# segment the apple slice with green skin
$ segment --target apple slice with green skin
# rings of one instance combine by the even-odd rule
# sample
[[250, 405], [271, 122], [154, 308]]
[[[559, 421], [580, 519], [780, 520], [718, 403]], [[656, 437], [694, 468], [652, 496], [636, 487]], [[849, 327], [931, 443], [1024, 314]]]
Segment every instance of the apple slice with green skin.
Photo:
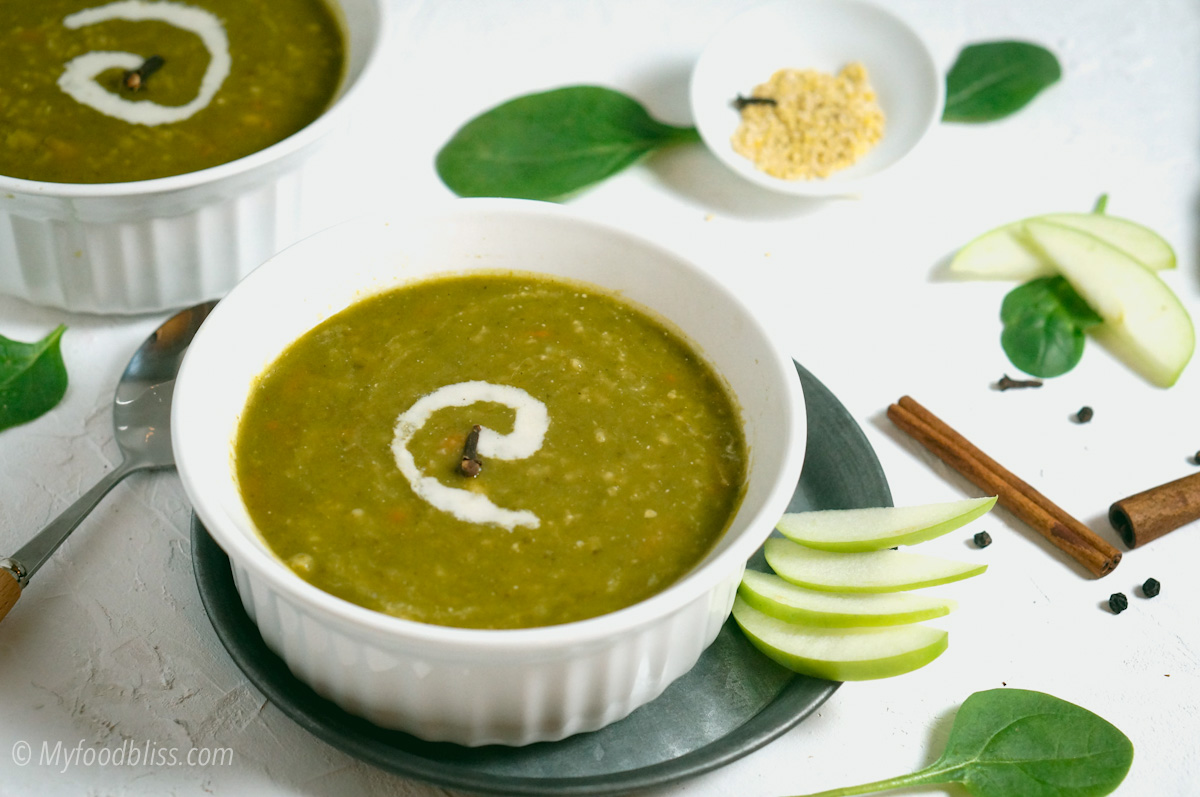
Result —
[[952, 599], [902, 593], [878, 594], [841, 594], [807, 589], [788, 582], [777, 575], [747, 569], [737, 592], [745, 602], [766, 615], [788, 622], [817, 627], [872, 627], [910, 624], [946, 615], [958, 605]]
[[1073, 228], [1090, 234], [1118, 249], [1152, 270], [1170, 269], [1176, 266], [1175, 253], [1168, 242], [1152, 230], [1129, 220], [1097, 213], [1055, 213], [1011, 223], [985, 233], [964, 246], [951, 261], [949, 269], [953, 274], [977, 278], [1025, 281], [1058, 273], [1055, 263], [1028, 239], [1025, 225], [1031, 221], [1045, 222]]
[[814, 590], [831, 592], [876, 593], [904, 591], [956, 581], [977, 575], [985, 571], [986, 565], [890, 550], [855, 553], [822, 551], [808, 548], [786, 539], [769, 538], [764, 546], [765, 558], [773, 570], [786, 581]]
[[1155, 385], [1168, 387], [1175, 383], [1193, 354], [1195, 343], [1194, 327], [1188, 313], [1170, 288], [1152, 271], [1128, 255], [1094, 236], [1076, 229], [1042, 221], [1027, 221], [1025, 226], [1032, 242], [1055, 264], [1058, 271], [1105, 322], [1091, 329], [1095, 337], [1120, 359]]
[[830, 551], [858, 552], [880, 550], [900, 545], [910, 545], [932, 539], [958, 528], [988, 512], [996, 502], [995, 496], [915, 506], [824, 510], [784, 514], [776, 527], [785, 537], [808, 547]]
[[764, 614], [738, 596], [734, 602], [732, 615], [752, 644], [768, 657], [794, 672], [835, 681], [864, 680], [892, 677], [920, 668], [940, 655], [948, 646], [948, 632], [917, 624], [874, 628], [819, 628], [793, 624]]

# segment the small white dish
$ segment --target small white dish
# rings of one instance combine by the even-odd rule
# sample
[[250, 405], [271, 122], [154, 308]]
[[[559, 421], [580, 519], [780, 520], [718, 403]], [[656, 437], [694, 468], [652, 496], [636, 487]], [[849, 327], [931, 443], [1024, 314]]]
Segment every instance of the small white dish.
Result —
[[[914, 30], [890, 12], [863, 0], [781, 0], [758, 6], [734, 18], [714, 36], [697, 61], [691, 78], [690, 97], [694, 120], [704, 142], [721, 161], [747, 180], [775, 191], [802, 196], [832, 196], [857, 194], [866, 181], [897, 163], [911, 151], [940, 118], [944, 102], [944, 80], [928, 48]], [[768, 175], [734, 150], [730, 142], [742, 118], [732, 103], [738, 95], [750, 96], [755, 86], [765, 82], [780, 68], [816, 69], [833, 75], [854, 60], [864, 64], [885, 116], [885, 131], [879, 143], [858, 162], [823, 179], [787, 180]]]

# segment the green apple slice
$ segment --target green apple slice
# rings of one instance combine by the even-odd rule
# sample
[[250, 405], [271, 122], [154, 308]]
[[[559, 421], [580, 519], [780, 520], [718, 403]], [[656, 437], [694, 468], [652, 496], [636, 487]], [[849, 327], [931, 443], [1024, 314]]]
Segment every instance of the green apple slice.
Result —
[[996, 502], [995, 496], [906, 507], [883, 507], [825, 510], [784, 514], [776, 527], [785, 537], [808, 547], [830, 551], [858, 552], [880, 550], [900, 545], [911, 545], [937, 537], [958, 528], [988, 512]]
[[910, 624], [946, 615], [958, 605], [952, 599], [902, 593], [874, 594], [841, 594], [811, 590], [793, 584], [774, 574], [747, 570], [737, 592], [746, 603], [765, 614], [787, 622], [816, 627], [866, 627]]
[[891, 550], [856, 553], [834, 552], [811, 549], [786, 539], [770, 538], [765, 542], [764, 551], [767, 562], [776, 573], [789, 582], [814, 590], [833, 592], [876, 593], [903, 591], [956, 581], [980, 574], [986, 570], [986, 564], [977, 564]]
[[1025, 224], [1031, 221], [1052, 223], [1086, 232], [1120, 250], [1150, 269], [1159, 270], [1174, 268], [1176, 264], [1175, 254], [1169, 243], [1154, 231], [1127, 219], [1094, 213], [1055, 213], [1011, 223], [985, 233], [964, 246], [951, 261], [949, 268], [953, 274], [977, 278], [1025, 281], [1059, 273], [1054, 263], [1028, 239]]
[[1194, 327], [1188, 313], [1168, 286], [1153, 272], [1125, 253], [1090, 234], [1076, 229], [1042, 221], [1027, 221], [1025, 226], [1030, 238], [1083, 299], [1104, 319], [1104, 323], [1092, 328], [1093, 335], [1120, 359], [1154, 384], [1164, 388], [1174, 384], [1193, 354], [1195, 343]]
[[753, 645], [770, 658], [787, 668], [801, 674], [837, 681], [878, 679], [902, 674], [920, 668], [940, 655], [948, 646], [948, 632], [917, 624], [875, 628], [815, 628], [797, 625], [764, 614], [739, 597], [734, 600], [733, 617]]

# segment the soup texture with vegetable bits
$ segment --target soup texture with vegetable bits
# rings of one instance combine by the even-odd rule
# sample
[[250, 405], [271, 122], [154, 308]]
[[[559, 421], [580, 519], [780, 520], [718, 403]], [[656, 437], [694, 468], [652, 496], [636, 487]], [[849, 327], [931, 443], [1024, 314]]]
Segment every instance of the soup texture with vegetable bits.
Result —
[[305, 127], [322, 113], [336, 93], [344, 72], [344, 44], [341, 26], [323, 0], [73, 0], [0, 0], [0, 174], [23, 179], [65, 183], [107, 183], [136, 181], [186, 173], [232, 161], [272, 145]]
[[299, 576], [328, 593], [383, 613], [433, 624], [477, 628], [523, 628], [571, 622], [618, 610], [660, 592], [699, 563], [725, 531], [743, 498], [748, 457], [738, 409], [720, 377], [683, 338], [647, 313], [592, 286], [518, 273], [483, 272], [421, 281], [362, 300], [317, 326], [287, 348], [254, 383], [235, 440], [236, 475], [244, 502], [265, 543]]

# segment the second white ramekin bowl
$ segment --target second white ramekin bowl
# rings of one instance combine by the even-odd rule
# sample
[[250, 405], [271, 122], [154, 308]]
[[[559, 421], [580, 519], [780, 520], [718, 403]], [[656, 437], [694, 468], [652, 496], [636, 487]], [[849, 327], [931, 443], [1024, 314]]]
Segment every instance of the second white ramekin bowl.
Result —
[[387, 31], [389, 0], [336, 0], [347, 35], [347, 70], [339, 97], [319, 119], [283, 141], [233, 162], [183, 175], [128, 183], [73, 184], [32, 181], [0, 175], [0, 292], [38, 304], [78, 312], [133, 314], [178, 307], [221, 296], [249, 271], [301, 236], [302, 191], [310, 158], [343, 131], [352, 99], [375, 63]]

